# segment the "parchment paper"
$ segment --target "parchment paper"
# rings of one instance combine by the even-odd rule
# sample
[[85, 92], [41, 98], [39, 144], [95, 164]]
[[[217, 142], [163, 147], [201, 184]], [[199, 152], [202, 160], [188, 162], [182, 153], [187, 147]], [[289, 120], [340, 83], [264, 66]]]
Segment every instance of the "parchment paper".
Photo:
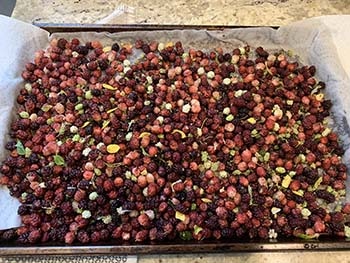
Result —
[[[132, 42], [136, 39], [155, 40], [162, 42], [176, 41], [181, 40], [185, 48], [192, 47], [203, 49], [208, 49], [216, 47], [221, 47], [228, 51], [241, 46], [248, 44], [252, 47], [262, 46], [269, 50], [283, 49], [292, 51], [299, 56], [299, 61], [304, 64], [315, 65], [317, 69], [317, 77], [326, 83], [326, 95], [333, 103], [332, 115], [333, 125], [340, 137], [345, 150], [344, 160], [349, 166], [350, 142], [349, 116], [350, 108], [350, 64], [349, 60], [350, 52], [350, 34], [347, 29], [350, 28], [350, 16], [330, 16], [310, 19], [284, 26], [277, 30], [266, 27], [262, 28], [255, 28], [233, 29], [221, 31], [210, 31], [187, 30], [181, 31], [125, 32], [112, 34], [108, 33], [63, 33], [50, 35], [46, 32], [36, 27], [0, 15], [0, 34], [3, 38], [0, 42], [0, 124], [0, 149], [4, 149], [4, 144], [7, 140], [8, 127], [13, 114], [14, 103], [16, 95], [22, 84], [20, 76], [26, 62], [33, 60], [35, 51], [47, 48], [50, 38], [63, 36], [67, 38], [78, 37], [83, 42], [98, 39], [105, 44], [110, 44], [116, 41], [123, 43]], [[16, 214], [18, 202], [10, 197], [6, 189], [0, 189], [0, 229], [18, 226], [20, 221]], [[0, 151], [0, 162], [5, 158], [5, 151]], [[350, 200], [350, 194], [347, 194], [347, 201]], [[346, 189], [350, 189], [349, 182]]]

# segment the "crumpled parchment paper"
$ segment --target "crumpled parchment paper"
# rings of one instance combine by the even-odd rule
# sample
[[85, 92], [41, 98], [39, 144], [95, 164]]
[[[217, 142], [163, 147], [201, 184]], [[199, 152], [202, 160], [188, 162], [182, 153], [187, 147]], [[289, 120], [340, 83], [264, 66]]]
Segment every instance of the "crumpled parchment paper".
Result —
[[[34, 26], [0, 15], [0, 34], [2, 38], [0, 42], [0, 139], [0, 149], [4, 149], [4, 145], [7, 141], [9, 124], [14, 115], [14, 106], [16, 95], [22, 84], [21, 73], [24, 68], [25, 63], [33, 60], [35, 51], [47, 48], [50, 38], [63, 36], [67, 38], [77, 37], [83, 41], [98, 39], [105, 44], [110, 44], [117, 41], [121, 43], [133, 42], [135, 39], [154, 40], [165, 42], [181, 40], [185, 48], [192, 47], [203, 49], [210, 49], [216, 47], [221, 47], [228, 51], [241, 46], [248, 44], [252, 47], [262, 46], [266, 49], [271, 50], [283, 49], [292, 51], [299, 56], [300, 62], [304, 64], [315, 65], [317, 69], [317, 77], [326, 83], [326, 96], [333, 101], [332, 118], [333, 126], [340, 137], [346, 152], [344, 156], [345, 163], [350, 164], [349, 156], [350, 152], [350, 130], [349, 126], [350, 112], [350, 32], [346, 29], [350, 28], [350, 16], [329, 16], [309, 19], [294, 23], [290, 25], [281, 27], [277, 30], [268, 27], [254, 28], [228, 29], [222, 31], [188, 30], [130, 32], [124, 32], [112, 34], [108, 33], [57, 33], [50, 36], [47, 32]], [[10, 196], [7, 189], [3, 187], [0, 190], [0, 230], [20, 225], [20, 220], [17, 214], [18, 201]], [[0, 150], [0, 162], [4, 159], [6, 154], [6, 150]], [[350, 201], [350, 193], [346, 199]]]

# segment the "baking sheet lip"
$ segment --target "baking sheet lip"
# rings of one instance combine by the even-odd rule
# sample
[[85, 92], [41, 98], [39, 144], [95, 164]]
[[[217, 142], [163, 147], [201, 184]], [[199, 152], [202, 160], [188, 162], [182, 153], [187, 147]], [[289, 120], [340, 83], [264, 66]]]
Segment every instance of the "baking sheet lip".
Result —
[[219, 30], [241, 28], [270, 28], [277, 29], [280, 27], [277, 25], [268, 25], [264, 26], [252, 25], [192, 25], [184, 24], [186, 25], [163, 24], [89, 24], [67, 23], [33, 23], [33, 25], [37, 26], [51, 33], [64, 32], [74, 32], [89, 31], [100, 32], [104, 31], [111, 32], [134, 31], [141, 31], [168, 30], [187, 30], [191, 29], [206, 30]]
[[132, 255], [156, 254], [160, 253], [167, 254], [185, 253], [189, 254], [194, 253], [227, 253], [250, 252], [271, 252], [306, 251], [333, 251], [350, 250], [350, 242], [330, 242], [306, 241], [304, 242], [294, 242], [276, 243], [272, 242], [266, 243], [259, 242], [251, 243], [217, 243], [197, 244], [193, 243], [189, 244], [144, 245], [126, 245], [88, 246], [48, 246], [32, 247], [28, 246], [20, 247], [13, 246], [9, 247], [0, 247], [0, 256], [45, 256], [54, 255], [58, 256], [79, 255], [87, 256], [100, 255], [123, 255], [127, 254]]

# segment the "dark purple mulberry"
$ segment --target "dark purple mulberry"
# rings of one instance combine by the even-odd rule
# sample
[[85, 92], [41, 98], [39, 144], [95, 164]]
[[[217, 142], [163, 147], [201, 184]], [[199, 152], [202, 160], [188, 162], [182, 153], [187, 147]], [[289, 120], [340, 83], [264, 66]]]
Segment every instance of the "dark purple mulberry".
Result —
[[2, 234], [2, 239], [8, 241], [8, 240], [12, 240], [17, 237], [16, 230], [14, 229], [10, 229], [6, 231]]
[[88, 243], [90, 240], [89, 236], [87, 232], [83, 230], [80, 230], [77, 235], [77, 238], [79, 242], [84, 243]]
[[205, 220], [204, 224], [205, 222], [206, 227], [212, 230], [214, 230], [218, 228], [219, 228], [218, 217], [214, 215], [210, 217], [206, 220]]
[[315, 192], [317, 197], [323, 199], [328, 203], [332, 203], [335, 202], [335, 196], [331, 193], [330, 193], [326, 190], [318, 190]]

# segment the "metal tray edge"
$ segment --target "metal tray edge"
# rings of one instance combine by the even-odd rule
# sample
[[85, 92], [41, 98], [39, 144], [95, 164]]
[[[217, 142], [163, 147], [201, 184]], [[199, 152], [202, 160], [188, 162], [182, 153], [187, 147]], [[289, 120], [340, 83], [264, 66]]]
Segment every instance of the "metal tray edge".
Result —
[[194, 253], [226, 253], [249, 252], [277, 252], [301, 250], [308, 251], [321, 251], [350, 250], [350, 242], [343, 241], [339, 242], [335, 241], [329, 242], [309, 241], [307, 242], [282, 242], [284, 243], [273, 242], [259, 243], [261, 242], [233, 243], [226, 242], [220, 243], [215, 242], [211, 243], [206, 243], [174, 244], [144, 245], [105, 245], [83, 246], [37, 246], [33, 247], [27, 246], [22, 247], [18, 246], [4, 247], [0, 247], [0, 256], [4, 256], [53, 255], [108, 255], [131, 254], [136, 254], [140, 255], [145, 254], [157, 254]]
[[166, 30], [184, 30], [188, 29], [203, 30], [219, 30], [239, 28], [246, 28], [267, 27], [275, 29], [278, 29], [278, 26], [273, 25], [269, 26], [261, 26], [247, 25], [243, 26], [237, 25], [173, 25], [143, 24], [88, 24], [66, 23], [34, 23], [34, 25], [44, 29], [51, 33], [62, 32], [79, 32], [83, 31], [106, 32], [110, 32], [135, 31], [143, 31]]

